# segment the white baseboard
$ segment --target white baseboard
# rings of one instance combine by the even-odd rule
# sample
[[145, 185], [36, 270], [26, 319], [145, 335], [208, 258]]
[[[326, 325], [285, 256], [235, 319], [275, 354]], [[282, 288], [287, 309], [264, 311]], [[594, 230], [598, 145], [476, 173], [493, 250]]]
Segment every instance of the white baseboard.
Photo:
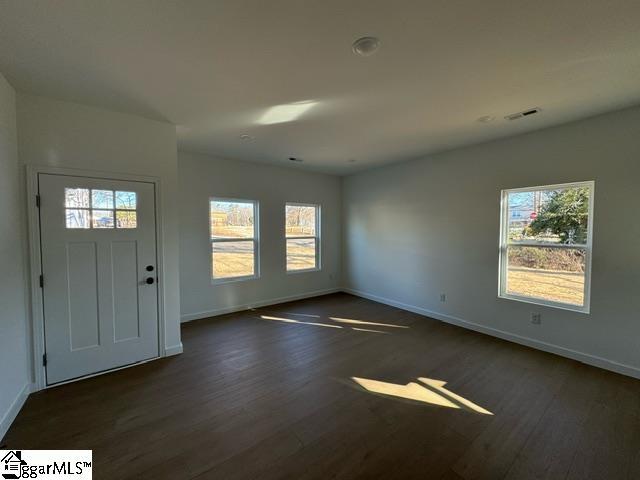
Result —
[[320, 290], [285, 297], [273, 298], [259, 301], [248, 304], [244, 304], [212, 310], [181, 315], [181, 323], [189, 322], [190, 321], [205, 318], [257, 308], [309, 298], [325, 295], [342, 291], [340, 288], [334, 288], [330, 289]]
[[183, 353], [183, 345], [181, 342], [180, 344], [165, 348], [165, 357], [176, 355]]
[[640, 379], [640, 368], [571, 349], [486, 326], [449, 315], [429, 310], [353, 289], [343, 288], [342, 291], [350, 294], [395, 307], [475, 331], [533, 348], [562, 356], [590, 365], [628, 376]]
[[32, 384], [27, 382], [17, 395], [9, 408], [0, 421], [0, 441], [2, 440], [20, 411], [25, 402], [32, 390]]

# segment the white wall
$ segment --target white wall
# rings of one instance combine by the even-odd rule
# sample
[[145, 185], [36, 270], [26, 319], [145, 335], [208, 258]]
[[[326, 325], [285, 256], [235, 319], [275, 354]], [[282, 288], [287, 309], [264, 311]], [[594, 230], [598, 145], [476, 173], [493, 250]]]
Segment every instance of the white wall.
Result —
[[[341, 188], [340, 177], [304, 172], [296, 169], [214, 158], [202, 155], [179, 152], [180, 201], [180, 230], [181, 300], [183, 321], [199, 318], [252, 306], [262, 305], [296, 297], [327, 292], [339, 287], [340, 267], [340, 232]], [[260, 204], [261, 275], [259, 279], [223, 284], [211, 285], [209, 226], [208, 221], [209, 200], [211, 196], [258, 200]], [[285, 273], [284, 208], [286, 202], [297, 202], [321, 204], [322, 271], [290, 274]]]
[[93, 171], [151, 176], [159, 177], [161, 181], [161, 198], [164, 253], [162, 260], [164, 276], [161, 280], [164, 297], [165, 329], [165, 344], [169, 354], [181, 351], [179, 320], [180, 305], [179, 290], [179, 267], [177, 189], [177, 143], [175, 127], [170, 124], [72, 103], [57, 101], [41, 97], [19, 94], [17, 104], [19, 132], [18, 138], [20, 162], [26, 164], [84, 169]]
[[24, 213], [17, 153], [16, 95], [14, 90], [0, 73], [0, 439], [3, 437], [29, 392], [31, 381], [27, 348], [27, 290], [24, 272], [26, 261]]
[[[366, 295], [454, 323], [473, 322], [465, 326], [640, 377], [640, 241], [640, 107], [507, 139], [434, 155], [420, 160], [370, 171], [345, 178], [343, 186], [344, 282], [346, 287]], [[594, 238], [591, 313], [587, 315], [497, 298], [500, 189], [560, 183], [595, 179]], [[531, 325], [530, 315], [532, 311], [542, 312], [542, 326]], [[446, 304], [439, 301], [440, 293], [447, 293]]]

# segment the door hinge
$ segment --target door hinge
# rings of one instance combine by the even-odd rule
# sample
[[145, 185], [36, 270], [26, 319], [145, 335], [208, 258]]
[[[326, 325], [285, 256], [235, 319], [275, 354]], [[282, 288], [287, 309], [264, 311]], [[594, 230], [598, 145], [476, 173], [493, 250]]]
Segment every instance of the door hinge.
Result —
[[42, 364], [43, 366], [47, 366], [47, 355], [45, 352], [42, 357]]
[[41, 198], [39, 194], [37, 194], [36, 197], [36, 204], [37, 208], [40, 208], [41, 204]]
[[39, 277], [39, 284], [40, 288], [43, 288], [44, 286], [44, 278], [42, 274]]

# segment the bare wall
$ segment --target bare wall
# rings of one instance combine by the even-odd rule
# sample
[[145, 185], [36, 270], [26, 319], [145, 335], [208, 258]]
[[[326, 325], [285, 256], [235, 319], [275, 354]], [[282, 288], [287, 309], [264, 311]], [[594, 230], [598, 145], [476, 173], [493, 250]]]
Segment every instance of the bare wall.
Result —
[[[419, 160], [369, 171], [344, 178], [343, 186], [343, 258], [344, 286], [361, 294], [482, 331], [640, 377], [640, 224], [637, 220], [640, 189], [640, 108], [634, 108], [528, 134], [435, 155]], [[551, 184], [595, 179], [595, 202], [591, 314], [582, 314], [497, 298], [500, 189]], [[530, 323], [531, 312], [542, 312], [542, 324], [538, 326]], [[447, 302], [439, 302], [440, 293], [447, 293]]]
[[[253, 306], [331, 291], [339, 287], [340, 267], [340, 236], [341, 190], [340, 177], [304, 172], [299, 170], [232, 160], [225, 160], [197, 154], [179, 152], [180, 204], [180, 264], [182, 317], [184, 321]], [[211, 196], [256, 200], [260, 203], [260, 242], [261, 278], [231, 283], [211, 285], [211, 248], [209, 238], [209, 200]], [[285, 270], [284, 209], [286, 201], [320, 204], [322, 215], [321, 221], [322, 271], [287, 274]]]
[[27, 290], [24, 272], [26, 263], [24, 211], [23, 207], [17, 150], [16, 95], [14, 90], [0, 73], [0, 439], [3, 437], [29, 392], [31, 383], [27, 344], [28, 313], [27, 304]]

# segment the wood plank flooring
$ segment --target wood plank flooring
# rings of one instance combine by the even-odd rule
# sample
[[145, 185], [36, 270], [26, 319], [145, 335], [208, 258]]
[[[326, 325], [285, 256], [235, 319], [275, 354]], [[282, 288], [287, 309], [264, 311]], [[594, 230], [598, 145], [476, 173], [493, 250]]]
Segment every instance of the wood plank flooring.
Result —
[[[182, 326], [184, 354], [33, 394], [2, 442], [9, 448], [36, 449], [93, 449], [94, 479], [356, 479], [605, 479], [640, 479], [640, 381], [466, 330], [346, 294], [337, 294], [198, 321]], [[409, 391], [400, 387], [412, 383], [411, 389], [449, 402], [449, 407], [367, 391], [351, 377], [397, 385], [395, 393]], [[446, 382], [445, 388], [461, 398], [449, 396], [417, 379], [426, 378]], [[468, 401], [493, 413], [484, 415], [467, 406]]]

